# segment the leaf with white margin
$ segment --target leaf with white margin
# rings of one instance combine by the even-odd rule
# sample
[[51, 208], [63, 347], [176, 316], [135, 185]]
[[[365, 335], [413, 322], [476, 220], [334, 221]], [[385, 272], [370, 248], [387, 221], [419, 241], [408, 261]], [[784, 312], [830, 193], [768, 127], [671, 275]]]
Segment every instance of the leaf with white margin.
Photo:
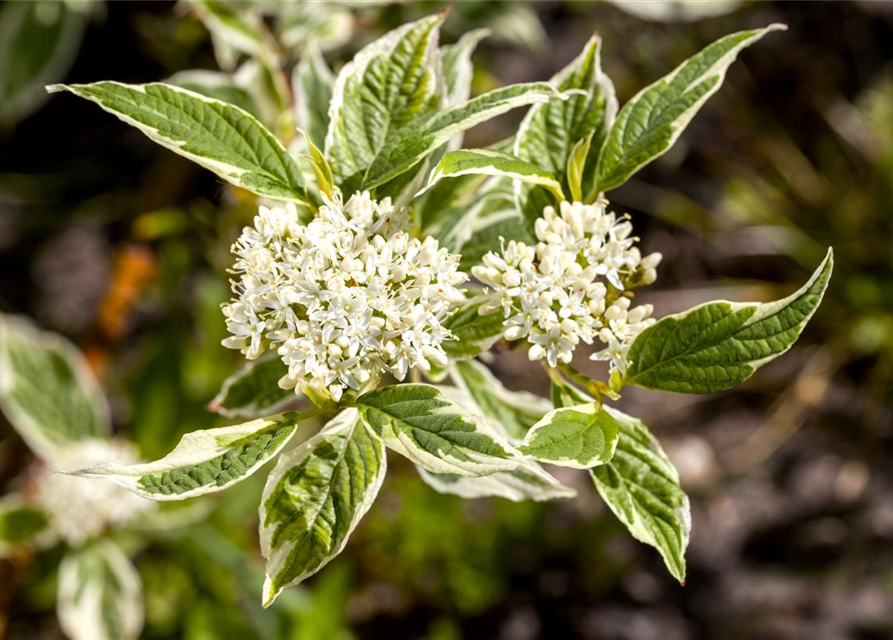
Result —
[[[455, 44], [442, 46], [440, 50], [444, 79], [446, 86], [446, 105], [453, 105], [461, 103], [469, 99], [471, 95], [471, 87], [474, 71], [471, 57], [479, 42], [490, 34], [488, 29], [476, 29], [464, 34]], [[461, 149], [463, 138], [461, 133], [455, 136], [443, 147], [434, 154], [432, 162], [438, 162], [439, 154], [449, 150]]]
[[364, 420], [385, 445], [432, 473], [448, 473], [466, 476], [481, 476], [517, 468], [522, 460], [516, 450], [485, 422], [447, 399], [437, 387], [424, 384], [402, 384], [383, 387], [360, 396], [356, 401]]
[[460, 104], [447, 107], [425, 117], [421, 118], [398, 130], [388, 138], [369, 166], [362, 181], [362, 188], [370, 189], [383, 184], [414, 167], [429, 154], [458, 134], [513, 109], [555, 99], [567, 99], [568, 95], [559, 93], [550, 83], [537, 82], [512, 85], [491, 91]]
[[547, 400], [528, 392], [507, 390], [485, 365], [476, 360], [466, 360], [453, 363], [451, 370], [451, 378], [456, 386], [465, 391], [472, 403], [470, 411], [481, 414], [492, 424], [501, 427], [509, 438], [517, 440], [523, 439], [530, 429], [552, 410], [551, 403]]
[[525, 460], [517, 469], [499, 472], [481, 477], [465, 477], [454, 474], [434, 474], [418, 466], [419, 475], [424, 482], [440, 493], [454, 495], [467, 499], [494, 497], [500, 497], [516, 502], [531, 500], [538, 502], [556, 499], [576, 497], [577, 491], [562, 484], [533, 461]]
[[259, 118], [258, 108], [249, 92], [237, 83], [232, 74], [216, 71], [200, 69], [181, 71], [167, 78], [166, 83], [236, 106]]
[[44, 458], [51, 459], [62, 448], [75, 441], [107, 436], [110, 432], [109, 414], [106, 399], [83, 354], [71, 343], [60, 335], [43, 331], [25, 317], [0, 314], [0, 408], [10, 423], [33, 451]]
[[118, 546], [107, 538], [84, 548], [70, 551], [63, 559], [59, 569], [57, 608], [59, 623], [67, 637], [73, 640], [135, 640], [142, 631], [144, 619], [144, 608], [142, 586], [139, 575], [134, 567]]
[[287, 367], [276, 353], [267, 353], [255, 360], [249, 361], [235, 373], [227, 378], [218, 394], [209, 405], [210, 410], [230, 418], [254, 419], [280, 413], [296, 401], [299, 396], [294, 389], [282, 389], [279, 385], [280, 379], [287, 374]]
[[473, 74], [473, 66], [471, 57], [479, 42], [488, 36], [490, 32], [488, 29], [476, 29], [464, 34], [455, 44], [442, 46], [440, 50], [444, 76], [447, 88], [447, 104], [458, 104], [465, 101], [470, 97]]
[[296, 432], [303, 415], [295, 411], [276, 416], [255, 420], [239, 425], [197, 431], [186, 434], [168, 455], [154, 462], [131, 465], [111, 463], [71, 472], [71, 475], [108, 480], [142, 497], [158, 501], [181, 500], [220, 491], [246, 479], [280, 451]]
[[365, 47], [341, 70], [336, 79], [329, 111], [329, 126], [325, 143], [325, 153], [333, 168], [337, 184], [348, 192], [357, 186], [393, 133], [442, 105], [444, 87], [438, 47], [439, 30], [446, 14], [435, 14], [397, 28]]
[[311, 46], [294, 70], [292, 83], [295, 94], [295, 116], [298, 126], [307, 132], [313, 142], [319, 146], [324, 145], [329, 125], [329, 109], [333, 94], [334, 77], [317, 47]]
[[789, 297], [770, 303], [738, 303], [719, 301], [704, 304], [682, 313], [664, 317], [636, 337], [628, 353], [629, 365], [622, 382], [651, 389], [684, 393], [709, 393], [730, 389], [747, 379], [758, 369], [791, 348], [820, 304], [833, 271], [833, 252], [829, 247], [828, 254], [806, 285]]
[[609, 133], [598, 160], [592, 195], [618, 187], [641, 168], [661, 155], [671, 147], [697, 112], [720, 87], [728, 69], [741, 51], [771, 32], [786, 29], [784, 25], [774, 24], [765, 28], [739, 32], [723, 37], [687, 60], [668, 75], [642, 90], [623, 106]]
[[[599, 36], [593, 36], [574, 60], [549, 81], [561, 91], [582, 90], [584, 95], [575, 95], [563, 102], [551, 102], [533, 107], [521, 123], [515, 141], [514, 153], [521, 159], [539, 165], [541, 169], [558, 177], [563, 187], [567, 184], [565, 173], [572, 150], [579, 141], [592, 135], [582, 178], [584, 194], [591, 188], [599, 152], [617, 113], [618, 107], [613, 83], [602, 71], [600, 63], [601, 42]], [[539, 188], [516, 185], [519, 205], [531, 227], [533, 221], [541, 216], [544, 207], [555, 204]]]
[[35, 506], [28, 504], [20, 494], [9, 494], [0, 498], [0, 558], [4, 558], [17, 548], [28, 545], [38, 544], [48, 537], [53, 535], [49, 527], [49, 519], [43, 511]]
[[593, 468], [590, 472], [598, 492], [614, 513], [626, 526], [634, 538], [657, 549], [662, 556], [670, 573], [682, 583], [685, 578], [685, 551], [688, 545], [691, 528], [690, 502], [682, 490], [677, 472], [657, 441], [644, 423], [610, 407], [605, 407], [619, 425], [620, 435], [614, 456], [607, 464]]
[[283, 145], [256, 118], [240, 108], [179, 87], [162, 83], [131, 85], [115, 82], [98, 82], [85, 85], [52, 85], [46, 88], [50, 92], [67, 91], [94, 102], [126, 123], [137, 128], [155, 142], [205, 167], [229, 182], [261, 196], [288, 201], [306, 201], [306, 191], [300, 170]]
[[298, 583], [321, 569], [343, 549], [349, 537], [378, 494], [386, 472], [386, 452], [384, 446], [363, 424], [357, 409], [349, 407], [333, 419], [317, 434], [293, 450], [281, 456], [267, 480], [260, 506], [260, 538], [262, 552], [267, 561], [263, 600], [264, 607], [270, 606], [282, 590]]
[[619, 426], [611, 414], [603, 407], [594, 402], [555, 409], [551, 411], [529, 430], [524, 440], [518, 447], [519, 451], [537, 460], [567, 467], [585, 469], [604, 464], [613, 458], [619, 437]]
[[551, 191], [556, 198], [563, 201], [564, 195], [559, 182], [555, 176], [539, 168], [536, 164], [524, 161], [510, 154], [483, 149], [461, 149], [446, 153], [434, 168], [424, 189], [416, 194], [417, 198], [443, 179], [475, 174], [501, 177], [541, 186]]
[[[483, 477], [470, 477], [453, 474], [432, 473], [417, 465], [417, 469], [423, 481], [440, 493], [455, 495], [466, 498], [501, 497], [514, 501], [532, 500], [543, 501], [577, 496], [575, 490], [562, 484], [548, 473], [535, 461], [523, 458], [516, 469], [497, 472]], [[476, 412], [480, 410], [463, 387], [437, 386], [446, 399], [471, 412]], [[490, 426], [499, 431], [501, 425], [491, 422]]]

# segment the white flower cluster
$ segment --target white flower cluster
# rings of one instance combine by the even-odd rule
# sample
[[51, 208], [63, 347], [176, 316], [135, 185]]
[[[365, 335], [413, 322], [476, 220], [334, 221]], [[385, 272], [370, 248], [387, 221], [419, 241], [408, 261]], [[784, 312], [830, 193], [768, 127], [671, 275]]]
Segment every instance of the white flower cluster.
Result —
[[237, 257], [233, 272], [240, 278], [232, 284], [237, 298], [223, 308], [231, 335], [222, 344], [240, 350], [250, 359], [257, 358], [266, 348], [277, 349], [289, 372], [279, 383], [284, 388], [309, 387], [339, 401], [345, 388], [360, 389], [369, 379], [386, 370], [402, 381], [410, 368], [430, 369], [430, 363], [444, 366], [448, 360], [440, 344], [451, 335], [440, 323], [465, 298], [458, 287], [468, 278], [458, 270], [459, 256], [450, 253], [429, 236], [423, 241], [410, 237], [408, 212], [393, 207], [389, 198], [376, 203], [367, 192], [355, 194], [345, 203], [338, 193], [333, 200], [326, 199], [317, 216], [305, 226], [300, 224], [293, 204], [281, 209], [261, 207], [252, 227], [246, 227], [232, 250]]
[[43, 467], [36, 481], [36, 500], [48, 514], [51, 528], [71, 546], [80, 546], [85, 542], [102, 534], [108, 527], [123, 525], [145, 509], [153, 507], [154, 503], [138, 496], [109, 482], [94, 482], [57, 473], [61, 471], [72, 471], [110, 462], [129, 464], [139, 462], [134, 448], [128, 443], [121, 441], [93, 439], [77, 442], [67, 447], [55, 456], [51, 465]]
[[499, 299], [491, 305], [482, 308], [481, 313], [492, 313], [502, 309], [505, 315], [505, 339], [513, 340], [527, 339], [530, 344], [529, 356], [532, 361], [545, 358], [551, 368], [571, 361], [574, 348], [582, 341], [590, 345], [597, 339], [607, 347], [593, 355], [593, 359], [609, 360], [614, 368], [624, 371], [626, 364], [626, 354], [635, 335], [653, 322], [651, 304], [631, 308], [631, 288], [654, 282], [661, 255], [656, 253], [643, 258], [636, 246], [629, 220], [606, 211], [606, 202], [590, 205], [562, 202], [559, 212], [548, 206], [534, 228], [539, 242], [533, 247], [513, 240], [503, 245], [501, 255], [491, 252], [484, 256], [483, 265], [474, 267], [472, 273], [480, 281], [494, 290]]

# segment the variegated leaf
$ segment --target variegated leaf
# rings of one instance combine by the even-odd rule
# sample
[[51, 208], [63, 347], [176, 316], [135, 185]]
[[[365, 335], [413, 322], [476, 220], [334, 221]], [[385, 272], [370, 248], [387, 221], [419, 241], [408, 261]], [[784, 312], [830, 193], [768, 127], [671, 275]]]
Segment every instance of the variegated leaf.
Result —
[[[599, 152], [617, 113], [617, 102], [612, 81], [601, 71], [600, 60], [601, 43], [598, 36], [592, 36], [579, 56], [552, 78], [551, 82], [561, 91], [578, 90], [584, 92], [563, 102], [554, 101], [533, 107], [522, 122], [515, 140], [515, 153], [520, 159], [539, 165], [541, 169], [559, 178], [563, 187], [569, 189], [565, 173], [574, 144], [592, 134], [592, 138], [583, 176], [584, 194], [590, 189]], [[541, 216], [544, 206], [556, 204], [541, 188], [519, 184], [517, 188], [520, 207], [530, 227]]]
[[72, 640], [134, 640], [141, 634], [144, 618], [144, 609], [142, 587], [139, 575], [130, 561], [116, 544], [106, 539], [81, 549], [69, 551], [60, 565], [58, 589], [57, 608], [60, 625], [66, 636]]
[[507, 390], [485, 365], [476, 360], [457, 361], [451, 368], [451, 377], [454, 383], [465, 392], [473, 403], [469, 410], [484, 417], [492, 424], [499, 426], [510, 439], [517, 440], [523, 439], [530, 428], [552, 410], [551, 403], [547, 400], [528, 392]]
[[339, 73], [335, 83], [329, 111], [329, 126], [325, 146], [325, 153], [333, 168], [337, 184], [347, 193], [357, 189], [380, 152], [395, 132], [442, 105], [444, 86], [438, 48], [439, 30], [445, 16], [437, 14], [399, 27], [362, 49]]
[[524, 440], [518, 447], [522, 453], [540, 461], [568, 467], [584, 469], [604, 464], [613, 457], [619, 439], [619, 428], [617, 422], [605, 408], [595, 403], [586, 403], [552, 410], [530, 428]]
[[0, 408], [15, 429], [34, 451], [45, 458], [51, 458], [62, 448], [75, 441], [105, 436], [111, 433], [107, 403], [100, 387], [82, 353], [72, 344], [58, 334], [42, 331], [24, 317], [0, 314]]
[[539, 168], [536, 164], [523, 161], [513, 155], [484, 149], [463, 149], [447, 152], [431, 172], [426, 187], [416, 195], [420, 196], [443, 179], [475, 174], [501, 177], [543, 187], [550, 191], [559, 201], [565, 199], [560, 184], [555, 176]]
[[108, 480], [143, 497], [159, 501], [181, 500], [222, 490], [247, 478], [278, 453], [295, 433], [302, 417], [301, 413], [292, 412], [233, 426], [197, 431], [185, 435], [171, 453], [155, 462], [131, 465], [123, 465], [111, 463], [72, 472], [72, 475]]
[[466, 476], [481, 476], [519, 467], [520, 455], [492, 427], [448, 400], [437, 387], [424, 384], [401, 384], [378, 389], [358, 397], [357, 404], [363, 417], [375, 434], [390, 448], [405, 456], [423, 468], [434, 473], [449, 473]]
[[280, 413], [296, 401], [298, 397], [294, 389], [282, 389], [278, 383], [287, 372], [287, 368], [276, 353], [268, 353], [255, 360], [246, 362], [240, 370], [226, 379], [220, 392], [209, 405], [209, 409], [230, 418], [254, 419]]
[[356, 409], [348, 408], [328, 423], [322, 431], [291, 451], [281, 456], [267, 481], [260, 507], [260, 535], [262, 552], [267, 561], [263, 600], [264, 607], [269, 606], [283, 589], [296, 584], [318, 571], [342, 550], [351, 534], [376, 497], [386, 473], [386, 452], [381, 442], [364, 426]]
[[598, 160], [592, 194], [609, 191], [625, 182], [629, 177], [670, 148], [697, 112], [720, 87], [728, 69], [743, 49], [756, 42], [770, 32], [787, 28], [775, 23], [767, 28], [738, 32], [720, 39], [687, 60], [667, 76], [643, 89], [624, 105], [611, 129]]
[[371, 162], [362, 180], [362, 188], [369, 189], [382, 185], [417, 165], [428, 155], [456, 135], [512, 109], [555, 99], [567, 99], [568, 95], [559, 93], [550, 84], [541, 82], [512, 85], [483, 94], [463, 103], [445, 108], [410, 123], [389, 136]]
[[296, 121], [299, 127], [307, 132], [311, 140], [318, 146], [324, 146], [329, 125], [329, 108], [332, 98], [334, 77], [318, 49], [311, 46], [295, 69], [292, 82], [295, 94]]
[[709, 393], [732, 388], [750, 377], [755, 371], [791, 348], [820, 304], [833, 270], [833, 254], [830, 248], [828, 254], [806, 285], [789, 297], [773, 302], [760, 304], [719, 301], [704, 304], [682, 313], [664, 317], [636, 337], [628, 353], [629, 365], [623, 377], [624, 383], [659, 390], [686, 393]]
[[9, 494], [0, 498], [0, 558], [4, 558], [17, 548], [36, 543], [52, 534], [49, 528], [49, 521], [47, 515], [40, 509], [27, 503], [21, 494]]
[[525, 460], [517, 469], [504, 471], [481, 477], [469, 477], [452, 474], [434, 474], [418, 466], [419, 473], [424, 482], [440, 493], [454, 495], [467, 499], [491, 497], [500, 497], [516, 502], [528, 500], [541, 501], [563, 498], [572, 498], [578, 494], [575, 490], [562, 484], [533, 461]]
[[682, 583], [685, 578], [685, 553], [691, 532], [691, 518], [689, 501], [681, 488], [678, 474], [670, 461], [644, 423], [610, 407], [605, 407], [619, 425], [620, 435], [614, 456], [607, 464], [593, 468], [590, 472], [598, 492], [618, 518], [622, 521], [634, 538], [657, 549], [663, 558], [670, 573]]
[[303, 178], [297, 165], [280, 142], [253, 116], [237, 107], [172, 85], [157, 83], [130, 85], [117, 82], [99, 82], [86, 85], [50, 85], [48, 92], [67, 91], [94, 102], [126, 123], [137, 128], [155, 142], [205, 167], [231, 183], [263, 196], [278, 200], [306, 201], [306, 193]]

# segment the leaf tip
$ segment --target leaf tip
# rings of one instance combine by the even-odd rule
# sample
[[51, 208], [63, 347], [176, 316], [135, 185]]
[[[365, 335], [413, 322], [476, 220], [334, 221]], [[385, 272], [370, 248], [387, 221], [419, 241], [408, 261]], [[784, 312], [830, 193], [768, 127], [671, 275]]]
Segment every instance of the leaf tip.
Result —
[[265, 580], [263, 588], [262, 607], [267, 610], [276, 600], [281, 590], [274, 587], [272, 579], [268, 576]]
[[72, 89], [68, 85], [62, 84], [51, 84], [45, 86], [46, 92], [50, 94], [57, 93], [65, 91], [69, 91]]

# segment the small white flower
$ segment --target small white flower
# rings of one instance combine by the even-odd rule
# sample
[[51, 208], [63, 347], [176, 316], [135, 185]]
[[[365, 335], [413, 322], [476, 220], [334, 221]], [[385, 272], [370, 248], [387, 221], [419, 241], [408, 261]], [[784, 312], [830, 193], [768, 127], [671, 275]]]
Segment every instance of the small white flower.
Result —
[[492, 313], [501, 309], [505, 317], [505, 340], [528, 340], [530, 360], [545, 359], [551, 368], [571, 361], [574, 348], [581, 342], [592, 344], [596, 339], [608, 347], [594, 355], [593, 359], [608, 359], [615, 369], [625, 370], [627, 349], [637, 334], [652, 323], [650, 304], [630, 309], [633, 286], [654, 282], [661, 254], [652, 254], [643, 258], [635, 243], [631, 222], [606, 211], [604, 202], [592, 205], [562, 202], [558, 211], [548, 206], [534, 227], [538, 242], [534, 247], [515, 241], [504, 243], [500, 253], [490, 252], [482, 258], [483, 265], [472, 268], [473, 275], [497, 294], [499, 301], [481, 308], [481, 313]]
[[92, 439], [74, 443], [60, 452], [50, 465], [42, 468], [36, 482], [36, 501], [48, 514], [51, 528], [71, 546], [80, 546], [85, 542], [102, 534], [108, 527], [124, 525], [139, 513], [154, 506], [153, 502], [138, 496], [109, 482], [95, 482], [59, 473], [61, 471], [72, 471], [111, 462], [123, 464], [130, 464], [139, 462], [136, 452], [129, 443], [122, 441]]
[[451, 335], [440, 324], [465, 298], [459, 287], [468, 277], [458, 270], [459, 256], [451, 254], [430, 236], [422, 242], [405, 232], [411, 226], [407, 211], [393, 207], [389, 198], [376, 203], [367, 193], [357, 193], [344, 203], [339, 193], [321, 206], [317, 217], [305, 226], [300, 225], [294, 205], [278, 208], [261, 207], [252, 227], [246, 227], [233, 248], [236, 259], [233, 271], [239, 278], [232, 284], [236, 298], [223, 308], [231, 335], [222, 344], [240, 350], [251, 360], [268, 349], [276, 350], [289, 370], [279, 384], [282, 388], [311, 387], [338, 402], [346, 388], [358, 389], [385, 370], [402, 380], [411, 368], [430, 369], [431, 363], [442, 365], [448, 360], [440, 344]]

